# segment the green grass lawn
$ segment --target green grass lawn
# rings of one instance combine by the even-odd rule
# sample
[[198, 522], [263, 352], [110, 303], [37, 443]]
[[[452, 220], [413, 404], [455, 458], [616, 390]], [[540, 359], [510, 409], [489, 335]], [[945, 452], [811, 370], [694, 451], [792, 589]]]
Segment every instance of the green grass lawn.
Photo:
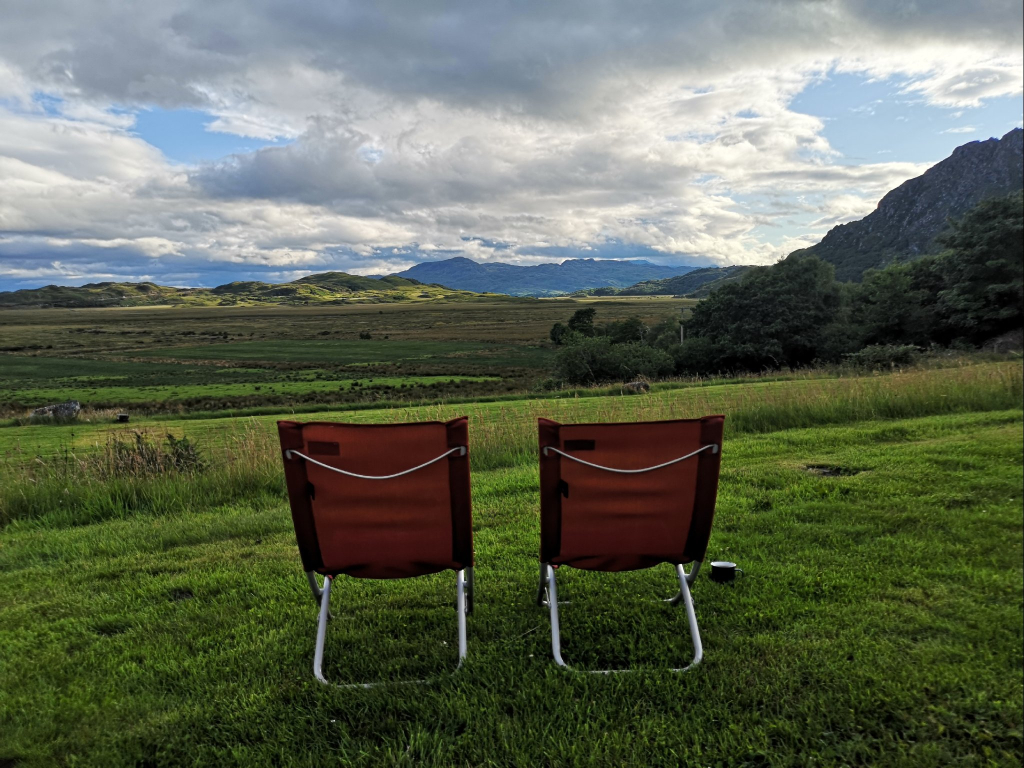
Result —
[[[694, 591], [706, 662], [682, 676], [659, 670], [686, 662], [690, 645], [683, 611], [641, 600], [673, 594], [670, 568], [606, 576], [562, 569], [563, 649], [569, 662], [583, 666], [633, 666], [637, 673], [607, 677], [565, 673], [552, 664], [546, 614], [533, 605], [539, 531], [535, 457], [473, 473], [478, 606], [469, 623], [469, 659], [455, 675], [454, 575], [385, 583], [338, 579], [324, 672], [337, 682], [436, 675], [430, 686], [343, 690], [317, 685], [311, 672], [316, 612], [301, 572], [286, 505], [278, 490], [223, 506], [76, 526], [39, 518], [11, 523], [0, 536], [0, 766], [208, 765], [635, 765], [640, 766], [1019, 765], [1022, 757], [1022, 591], [1022, 412], [1017, 409], [734, 434], [725, 443], [720, 497], [708, 558], [736, 559], [748, 576], [730, 588], [699, 578]], [[816, 464], [844, 467], [850, 474], [825, 478], [806, 470]]]

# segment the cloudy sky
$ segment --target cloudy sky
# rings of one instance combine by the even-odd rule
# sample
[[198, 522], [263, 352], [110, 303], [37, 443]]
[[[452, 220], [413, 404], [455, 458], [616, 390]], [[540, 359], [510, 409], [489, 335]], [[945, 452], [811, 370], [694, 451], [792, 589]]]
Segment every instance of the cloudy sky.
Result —
[[1019, 0], [760, 0], [756, 2], [669, 0], [529, 0], [482, 2], [291, 0], [0, 0], [0, 289], [146, 278], [173, 285], [213, 285], [236, 279], [286, 280], [329, 269], [376, 274], [455, 255], [526, 264], [576, 257], [637, 257], [677, 264], [769, 263], [820, 238], [832, 225], [868, 214], [886, 191], [945, 157], [959, 144], [1005, 134], [1022, 120], [1022, 12]]

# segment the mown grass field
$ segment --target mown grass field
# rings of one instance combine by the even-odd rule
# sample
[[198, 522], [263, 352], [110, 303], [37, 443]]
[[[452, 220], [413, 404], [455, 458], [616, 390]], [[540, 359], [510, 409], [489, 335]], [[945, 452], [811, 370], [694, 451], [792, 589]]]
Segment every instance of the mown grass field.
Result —
[[[545, 614], [532, 605], [538, 537], [536, 471], [531, 462], [474, 475], [478, 590], [467, 665], [454, 676], [452, 575], [390, 583], [339, 581], [326, 672], [339, 682], [435, 674], [431, 686], [338, 691], [314, 683], [310, 668], [316, 611], [302, 579], [285, 505], [268, 497], [173, 516], [139, 516], [87, 526], [14, 525], [2, 535], [0, 757], [21, 765], [416, 765], [1016, 765], [1021, 755], [1021, 411], [999, 411], [745, 435], [727, 443], [718, 515], [709, 554], [740, 561], [748, 578], [728, 588], [700, 579], [695, 594], [707, 657], [703, 665], [683, 676], [657, 671], [685, 659], [689, 645], [682, 612], [639, 600], [671, 593], [669, 569], [613, 576], [566, 572], [561, 591], [574, 602], [563, 611], [565, 653], [576, 665], [633, 665], [636, 675], [597, 677], [561, 672], [550, 663]], [[856, 474], [824, 478], [805, 470], [814, 463], [845, 467]]]
[[[135, 477], [102, 475], [101, 458], [111, 427], [99, 424], [59, 462], [30, 460], [8, 435], [42, 434], [54, 451], [71, 437], [66, 427], [0, 427], [8, 457], [0, 471], [0, 758], [10, 765], [624, 765], [761, 766], [794, 765], [1020, 765], [1024, 700], [1024, 545], [1022, 541], [1022, 389], [1020, 365], [998, 364], [872, 377], [735, 384], [667, 390], [645, 397], [589, 397], [357, 412], [352, 419], [397, 420], [470, 413], [478, 603], [469, 623], [469, 659], [455, 675], [453, 575], [386, 583], [338, 579], [324, 671], [338, 682], [433, 676], [430, 686], [343, 690], [321, 687], [310, 674], [316, 611], [300, 571], [272, 429], [273, 416], [152, 423], [147, 429], [183, 431], [198, 440], [211, 464], [205, 473]], [[724, 411], [728, 425], [718, 510], [708, 557], [734, 559], [747, 571], [745, 580], [723, 587], [700, 577], [694, 590], [706, 661], [683, 676], [659, 671], [686, 661], [690, 645], [683, 612], [639, 598], [669, 597], [673, 590], [669, 568], [618, 575], [563, 572], [563, 650], [571, 664], [636, 667], [636, 674], [601, 677], [562, 672], [551, 663], [546, 614], [533, 605], [539, 532], [534, 418], [640, 420]]]

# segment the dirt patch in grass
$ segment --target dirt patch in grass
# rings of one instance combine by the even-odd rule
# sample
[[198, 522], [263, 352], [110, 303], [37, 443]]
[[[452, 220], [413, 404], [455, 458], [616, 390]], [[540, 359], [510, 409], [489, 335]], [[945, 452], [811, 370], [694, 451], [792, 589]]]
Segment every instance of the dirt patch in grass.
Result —
[[819, 476], [826, 477], [839, 477], [858, 475], [862, 470], [850, 467], [826, 464], [810, 464], [805, 467], [806, 471]]

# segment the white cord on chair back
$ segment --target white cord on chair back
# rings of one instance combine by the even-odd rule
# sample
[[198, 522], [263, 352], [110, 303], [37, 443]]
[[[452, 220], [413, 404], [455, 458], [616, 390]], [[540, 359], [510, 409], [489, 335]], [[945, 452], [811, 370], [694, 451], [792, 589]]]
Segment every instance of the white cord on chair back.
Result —
[[325, 464], [309, 457], [298, 451], [289, 449], [285, 453], [285, 458], [290, 459], [297, 456], [318, 466], [340, 474], [359, 479], [370, 480], [385, 480], [397, 478], [417, 471], [433, 464], [457, 452], [461, 456], [465, 456], [467, 451], [466, 446], [457, 446], [438, 456], [422, 464], [403, 471], [388, 475], [374, 476], [358, 474]]
[[550, 446], [544, 446], [543, 451], [544, 455], [548, 455], [549, 450], [578, 463], [597, 469], [610, 472], [624, 474], [635, 474], [644, 473], [672, 465], [690, 458], [708, 449], [713, 449], [712, 453], [718, 453], [719, 446], [715, 444], [709, 444], [681, 457], [653, 466], [636, 469], [623, 469], [604, 466], [589, 462]]

